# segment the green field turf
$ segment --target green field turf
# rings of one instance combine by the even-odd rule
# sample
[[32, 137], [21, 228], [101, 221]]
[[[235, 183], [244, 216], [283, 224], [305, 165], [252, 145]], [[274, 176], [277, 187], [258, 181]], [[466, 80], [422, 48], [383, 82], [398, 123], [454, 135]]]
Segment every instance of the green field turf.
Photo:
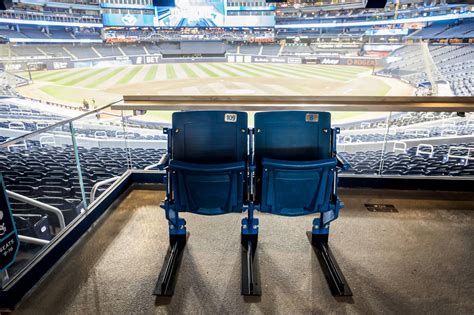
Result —
[[176, 71], [174, 65], [171, 64], [167, 64], [166, 67], [166, 76], [168, 80], [176, 79], [177, 78]]
[[[193, 64], [171, 64], [161, 65], [119, 66], [112, 70], [110, 68], [94, 68], [62, 70], [32, 73], [32, 77], [34, 81], [48, 82], [61, 85], [94, 88], [98, 86], [98, 82], [105, 85], [135, 83], [142, 81], [186, 79], [205, 78], [234, 77], [265, 77], [331, 79], [338, 81], [349, 81], [355, 79], [360, 74], [368, 70], [362, 67], [325, 66], [309, 65], [263, 64], [238, 64], [216, 63], [195, 63]], [[142, 71], [146, 73], [137, 81], [137, 74]]]
[[155, 77], [157, 73], [158, 69], [158, 65], [152, 65], [148, 70], [145, 77], [145, 81], [149, 81], [154, 80]]
[[198, 78], [198, 75], [186, 64], [181, 64], [182, 69], [185, 71], [186, 75], [190, 78]]
[[[314, 95], [334, 95], [333, 86], [340, 89], [347, 85], [345, 95], [351, 95], [353, 82], [359, 82], [359, 87], [364, 78], [371, 78], [371, 68], [330, 65], [272, 64], [215, 63], [182, 63], [176, 64], [130, 65], [73, 69], [35, 72], [32, 73], [34, 84], [23, 88], [27, 96], [43, 98], [60, 103], [82, 104], [84, 100], [95, 100], [98, 107], [119, 99], [123, 94], [140, 93], [141, 83], [145, 86], [145, 91], [163, 94], [265, 94]], [[367, 90], [367, 95], [386, 95], [392, 87], [378, 79], [373, 79], [369, 86], [363, 88]], [[153, 112], [146, 115], [160, 119], [169, 119], [171, 113], [159, 112]], [[351, 113], [337, 113], [337, 118], [348, 118], [357, 114]], [[29, 73], [22, 73], [26, 78]], [[40, 95], [36, 96], [38, 90]]]
[[[95, 79], [90, 83], [85, 86], [87, 88], [95, 88], [99, 86], [101, 84], [108, 81], [115, 77], [119, 74], [123, 72], [125, 69], [125, 67], [119, 67], [121, 68], [112, 69], [114, 70], [110, 72], [100, 76]], [[123, 78], [116, 83], [120, 84], [121, 82], [121, 81]]]

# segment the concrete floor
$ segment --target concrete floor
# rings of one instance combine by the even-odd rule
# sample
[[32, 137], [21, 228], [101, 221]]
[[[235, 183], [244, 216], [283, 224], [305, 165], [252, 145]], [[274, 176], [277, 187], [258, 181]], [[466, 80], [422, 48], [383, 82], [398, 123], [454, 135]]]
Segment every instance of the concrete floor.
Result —
[[[355, 190], [343, 191], [342, 198], [346, 204], [341, 216], [332, 226], [331, 247], [354, 293], [353, 298], [337, 299], [331, 295], [317, 259], [308, 241], [305, 231], [310, 229], [312, 217], [289, 218], [259, 214], [260, 222], [259, 257], [263, 297], [246, 299], [240, 295], [240, 222], [242, 215], [237, 214], [209, 217], [186, 214], [188, 230], [191, 234], [184, 255], [174, 296], [169, 299], [156, 299], [152, 294], [168, 245], [167, 226], [163, 211], [157, 206], [163, 197], [163, 192], [147, 190], [133, 190], [117, 208], [107, 214], [70, 254], [20, 306], [14, 314], [128, 314], [183, 313], [196, 314], [261, 313], [270, 314], [351, 313], [423, 314], [474, 314], [474, 203], [464, 195], [440, 194], [422, 197], [416, 192], [399, 193]], [[363, 206], [367, 202], [394, 203], [400, 213], [371, 213]]]

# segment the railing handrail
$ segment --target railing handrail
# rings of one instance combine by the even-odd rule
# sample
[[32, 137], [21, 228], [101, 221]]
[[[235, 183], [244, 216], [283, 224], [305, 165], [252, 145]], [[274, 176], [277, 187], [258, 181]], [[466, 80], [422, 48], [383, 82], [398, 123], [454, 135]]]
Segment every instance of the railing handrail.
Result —
[[[474, 157], [470, 157], [471, 151], [474, 152], [474, 147], [453, 146], [451, 146], [450, 148], [449, 146], [447, 157], [450, 158], [464, 158], [468, 160], [474, 160]], [[466, 155], [461, 155], [450, 153], [453, 151], [451, 150], [462, 151], [460, 150], [465, 150], [467, 151]]]
[[96, 183], [92, 188], [90, 194], [90, 203], [92, 203], [95, 199], [95, 195], [99, 187], [114, 182], [120, 178], [120, 176], [114, 176], [116, 177], [109, 178]]
[[64, 125], [75, 121], [90, 115], [94, 114], [112, 106], [113, 105], [123, 100], [122, 99], [118, 100], [98, 108], [71, 118], [60, 121], [42, 129], [37, 130], [17, 137], [9, 140], [0, 144], [0, 148], [4, 148], [16, 143], [21, 140], [26, 140], [31, 138], [35, 136]]
[[55, 207], [39, 201], [25, 196], [14, 192], [9, 190], [6, 190], [7, 195], [13, 199], [15, 199], [29, 204], [37, 207], [46, 211], [48, 211], [54, 213], [58, 218], [59, 223], [60, 227], [61, 230], [65, 228], [66, 225], [64, 216], [61, 210]]
[[46, 245], [50, 243], [50, 241], [38, 238], [27, 236], [19, 234], [18, 236], [20, 241], [26, 243], [28, 243], [38, 245]]
[[[393, 147], [392, 152], [396, 152], [403, 151], [401, 152], [406, 153], [407, 149], [407, 143], [402, 141], [396, 141], [394, 142], [393, 143]], [[397, 146], [400, 145], [401, 145], [401, 147]]]
[[[421, 154], [429, 155], [431, 158], [434, 153], [434, 146], [430, 144], [421, 143], [417, 145], [417, 147], [415, 155], [418, 156]], [[429, 151], [425, 151], [428, 147], [431, 150]]]
[[169, 155], [170, 154], [166, 153], [161, 158], [158, 163], [156, 163], [149, 165], [144, 168], [144, 170], [150, 170], [156, 167], [160, 166], [164, 166], [168, 159], [169, 159]]
[[425, 112], [439, 111], [462, 112], [474, 111], [474, 97], [466, 96], [447, 97], [441, 96], [432, 97], [424, 96], [330, 96], [304, 95], [189, 95], [123, 95], [123, 102], [112, 105], [112, 110], [208, 110], [212, 109], [227, 110], [261, 111], [276, 110], [312, 110], [335, 111], [361, 111], [404, 112], [408, 111]]

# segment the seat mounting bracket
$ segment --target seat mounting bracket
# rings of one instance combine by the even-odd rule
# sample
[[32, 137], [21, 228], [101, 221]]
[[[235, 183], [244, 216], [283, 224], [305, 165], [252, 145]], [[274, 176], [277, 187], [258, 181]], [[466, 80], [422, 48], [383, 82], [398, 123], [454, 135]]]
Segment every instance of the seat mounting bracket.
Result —
[[330, 249], [328, 242], [328, 234], [315, 234], [309, 231], [307, 233], [313, 248], [316, 254], [333, 296], [353, 296], [352, 292], [342, 272], [339, 267], [335, 258]]
[[241, 295], [248, 296], [261, 296], [260, 276], [258, 267], [257, 248], [258, 234], [241, 234], [241, 267], [242, 265], [241, 274]]
[[174, 290], [176, 283], [177, 275], [182, 258], [184, 249], [186, 244], [187, 237], [189, 233], [183, 234], [170, 234], [170, 244], [169, 248], [165, 257], [164, 263], [160, 272], [153, 294], [157, 296], [173, 296]]

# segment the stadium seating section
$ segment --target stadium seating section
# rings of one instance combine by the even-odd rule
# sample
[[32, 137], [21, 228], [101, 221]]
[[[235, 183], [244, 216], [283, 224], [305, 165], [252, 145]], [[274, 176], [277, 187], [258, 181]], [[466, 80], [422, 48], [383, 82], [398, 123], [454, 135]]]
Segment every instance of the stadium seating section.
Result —
[[[81, 199], [81, 193], [76, 162], [75, 162], [72, 145], [58, 146], [40, 146], [39, 141], [27, 141], [27, 149], [17, 148], [10, 150], [2, 149], [0, 164], [0, 171], [4, 177], [7, 188], [12, 191], [59, 208], [63, 213], [67, 224], [80, 212], [82, 206]], [[141, 169], [157, 161], [164, 151], [159, 149], [133, 149], [111, 148], [87, 148], [79, 147], [80, 160], [82, 165], [82, 176], [88, 200], [93, 185], [99, 181], [122, 175], [127, 170], [130, 153], [133, 157], [132, 166]], [[48, 214], [41, 210], [22, 202], [12, 200], [12, 208], [14, 212], [22, 212]], [[104, 190], [107, 186], [103, 186], [98, 193]]]
[[[390, 126], [396, 132], [386, 131], [386, 119], [378, 118], [361, 122], [341, 125], [342, 130], [338, 140], [338, 147], [341, 154], [351, 165], [350, 169], [343, 174], [358, 176], [382, 175], [387, 176], [474, 176], [474, 143], [473, 139], [474, 121], [471, 116], [464, 118], [448, 113], [393, 113]], [[72, 145], [36, 140], [19, 141], [16, 146], [1, 149], [0, 160], [0, 172], [4, 175], [7, 189], [56, 207], [62, 211], [67, 223], [74, 219], [83, 205], [78, 173]], [[99, 146], [78, 147], [83, 181], [88, 202], [92, 188], [98, 182], [116, 176], [120, 176], [129, 166], [136, 169], [142, 169], [156, 163], [167, 152], [154, 145], [160, 142], [163, 149], [164, 135], [146, 135], [146, 130], [150, 128], [157, 129], [158, 125], [146, 123], [141, 124], [131, 118], [127, 124], [135, 126], [138, 131], [124, 133], [121, 127], [91, 125], [76, 128], [77, 139], [91, 138], [98, 142]], [[0, 130], [32, 131], [40, 129], [65, 118], [31, 106], [4, 103], [0, 105]], [[14, 199], [11, 204], [14, 212], [22, 215], [17, 220], [32, 220], [37, 223], [45, 224], [45, 216], [50, 227], [48, 235], [41, 235], [31, 222], [21, 221], [24, 227], [23, 233], [36, 237], [47, 238], [58, 232], [58, 219], [50, 213]], [[108, 147], [99, 143], [108, 139], [125, 139], [134, 146]], [[50, 132], [49, 135], [66, 135], [71, 132], [65, 127]], [[152, 140], [151, 145], [140, 147], [141, 140]], [[386, 139], [392, 146], [383, 152], [383, 144]], [[98, 194], [104, 191], [109, 185], [104, 185], [98, 190]], [[8, 137], [0, 136], [0, 143], [7, 141]], [[372, 150], [374, 143], [379, 149]], [[25, 214], [34, 215], [25, 219]]]
[[[455, 95], [464, 96], [474, 95], [474, 46], [471, 44], [456, 44], [454, 45], [429, 45], [429, 51], [436, 67], [435, 74], [437, 80], [445, 80], [449, 82]], [[426, 71], [422, 49], [418, 46], [405, 46], [395, 51], [392, 55], [394, 62], [389, 63], [387, 67], [377, 73], [379, 74], [399, 77], [415, 85], [428, 81], [428, 76]]]
[[[6, 66], [11, 61], [32, 61], [54, 59], [83, 65], [88, 60], [136, 61], [132, 56], [152, 56], [148, 62], [157, 62], [154, 57], [223, 60], [230, 54], [246, 55], [245, 62], [253, 56], [291, 56], [277, 59], [322, 60], [327, 57], [328, 63], [339, 64], [334, 58], [370, 55], [374, 52], [365, 47], [380, 43], [387, 51], [375, 51], [376, 56], [388, 57], [384, 66], [376, 69], [376, 75], [398, 78], [418, 88], [417, 93], [427, 93], [430, 81], [446, 82], [455, 96], [474, 96], [474, 18], [428, 23], [420, 29], [409, 29], [407, 34], [392, 36], [376, 36], [371, 34], [384, 29], [379, 26], [327, 27], [299, 27], [298, 24], [367, 22], [465, 12], [465, 4], [438, 4], [434, 1], [401, 1], [398, 13], [394, 13], [395, 0], [389, 0], [386, 9], [374, 18], [374, 11], [356, 6], [353, 1], [346, 0], [343, 5], [334, 5], [331, 0], [315, 6], [314, 2], [282, 3], [277, 5], [276, 20], [277, 28], [259, 29], [205, 28], [201, 29], [119, 28], [96, 27], [102, 22], [99, 0], [68, 0], [68, 6], [43, 0], [34, 11], [35, 1], [15, 1], [14, 9], [0, 12], [0, 19], [17, 19], [23, 23], [0, 22], [0, 62], [5, 68], [0, 69], [0, 144], [30, 132], [37, 131], [81, 113], [74, 109], [73, 113], [21, 97], [14, 88], [29, 83], [27, 79], [11, 73]], [[107, 123], [93, 116], [73, 122], [79, 162], [76, 158], [69, 123], [60, 127], [0, 149], [0, 170], [8, 191], [60, 210], [60, 216], [43, 207], [11, 197], [10, 201], [18, 234], [48, 241], [61, 232], [61, 216], [69, 224], [98, 196], [111, 186], [114, 180], [130, 169], [161, 170], [157, 163], [166, 153], [165, 123], [143, 121], [138, 116], [123, 117], [107, 112]], [[256, 114], [256, 129], [273, 132], [273, 140], [262, 141], [262, 134], [255, 136], [257, 163], [256, 188], [244, 180], [250, 165], [247, 154], [247, 142], [240, 141], [242, 137], [248, 140], [246, 113], [239, 113], [239, 124], [228, 134], [227, 127], [207, 134], [200, 126], [196, 130], [178, 133], [189, 143], [198, 144], [179, 151], [179, 137], [175, 136], [174, 159], [169, 166], [175, 172], [169, 178], [177, 183], [173, 195], [180, 210], [208, 215], [249, 210], [255, 200], [260, 211], [290, 216], [316, 212], [326, 207], [322, 220], [329, 218], [325, 224], [337, 216], [332, 211], [340, 206], [336, 195], [322, 197], [332, 206], [314, 203], [314, 188], [320, 184], [336, 185], [326, 173], [337, 165], [328, 152], [322, 156], [290, 156], [293, 152], [308, 153], [307, 147], [315, 144], [312, 129], [305, 137], [299, 134], [299, 144], [305, 141], [310, 144], [302, 149], [292, 138], [282, 140], [282, 124], [289, 116], [272, 113]], [[474, 175], [474, 114], [438, 113], [393, 113], [336, 124], [322, 114], [322, 125], [341, 128], [336, 140], [338, 153], [350, 164], [350, 168], [340, 172], [347, 177], [441, 177], [466, 179]], [[16, 264], [7, 270], [11, 276], [28, 264], [43, 246], [22, 241]], [[216, 134], [216, 140], [210, 150], [222, 149], [222, 160], [214, 160], [201, 150], [208, 134]], [[302, 178], [297, 166], [327, 180], [318, 184]], [[217, 163], [239, 164], [237, 168], [208, 176]], [[291, 134], [294, 125], [287, 121], [284, 133]], [[178, 113], [184, 120], [172, 122], [178, 125], [190, 117], [187, 113]], [[237, 159], [227, 157], [236, 149], [241, 153]], [[255, 189], [260, 198], [246, 200]], [[107, 180], [94, 194], [93, 186]], [[66, 23], [81, 23], [84, 27], [70, 27]], [[197, 165], [207, 170], [205, 176], [196, 169]], [[301, 159], [310, 160], [317, 163], [301, 164]], [[294, 151], [282, 150], [282, 146], [293, 147]], [[295, 181], [299, 182], [299, 190], [292, 189]], [[278, 58], [259, 58], [265, 62]]]
[[[164, 58], [199, 57], [224, 57], [228, 54], [263, 56], [291, 56], [346, 57], [364, 55], [364, 43], [373, 42], [369, 31], [378, 31], [379, 27], [366, 26], [311, 28], [278, 28], [270, 30], [226, 29], [177, 30], [169, 29], [100, 29], [92, 24], [102, 23], [97, 2], [85, 0], [75, 4], [94, 7], [98, 10], [68, 9], [46, 5], [34, 12], [18, 8], [0, 12], [0, 18], [33, 21], [16, 25], [5, 23], [0, 24], [0, 37], [12, 43], [0, 47], [0, 59], [9, 60], [49, 59], [54, 58], [76, 61], [105, 58], [112, 60], [130, 56], [160, 55]], [[383, 117], [340, 124], [341, 132], [337, 140], [338, 151], [351, 165], [344, 176], [474, 176], [474, 116], [460, 117], [450, 113], [391, 113], [390, 121]], [[33, 140], [21, 141], [10, 147], [0, 149], [0, 169], [9, 190], [60, 209], [67, 223], [72, 222], [84, 206], [77, 167], [70, 135], [70, 125], [65, 125]], [[377, 71], [378, 75], [399, 78], [415, 86], [424, 86], [432, 75], [437, 82], [447, 82], [455, 96], [474, 96], [474, 46], [468, 41], [474, 37], [474, 18], [430, 23], [419, 30], [410, 30], [408, 34], [397, 37], [400, 42], [430, 40], [426, 46], [406, 45], [391, 52], [385, 67]], [[166, 152], [162, 123], [144, 122], [134, 117], [119, 118], [119, 123], [99, 123], [93, 120], [85, 120], [75, 125], [82, 179], [84, 183], [86, 202], [90, 202], [92, 187], [99, 182], [122, 174], [129, 168], [142, 169], [155, 165]], [[33, 101], [28, 106], [26, 101], [19, 103], [0, 100], [0, 144], [20, 135], [38, 130], [70, 117], [41, 107]], [[276, 23], [281, 26], [305, 23], [364, 22], [373, 21], [373, 12], [367, 9], [354, 7], [351, 1], [346, 1], [344, 9], [334, 10], [333, 3], [316, 7], [310, 3], [301, 3], [297, 6], [280, 4], [276, 13]], [[20, 234], [41, 238], [47, 240], [58, 233], [60, 225], [56, 215], [15, 199], [11, 202]], [[464, 5], [431, 5], [426, 1], [407, 4], [397, 12], [399, 18], [437, 15], [463, 12]], [[27, 80], [0, 70], [0, 96], [5, 97], [19, 97], [13, 85], [27, 84]], [[44, 21], [67, 23], [83, 23], [91, 27], [72, 28], [67, 26], [42, 26]], [[388, 8], [378, 14], [377, 21], [395, 18], [394, 12]], [[114, 39], [130, 39], [131, 43], [114, 43]], [[451, 39], [461, 40], [455, 44], [438, 44]], [[108, 187], [110, 183], [99, 188], [98, 195]], [[340, 43], [348, 43], [347, 48], [335, 46]], [[326, 50], [323, 44], [334, 45]], [[35, 44], [20, 44], [21, 40]], [[92, 45], [90, 40], [100, 41]]]
[[15, 39], [22, 38], [40, 40], [45, 40], [45, 42], [49, 39], [64, 39], [68, 40], [77, 39], [94, 39], [101, 40], [100, 33], [94, 30], [85, 32], [77, 32], [75, 33], [64, 28], [56, 27], [58, 28], [49, 28], [47, 32], [44, 28], [28, 27], [22, 27], [17, 30], [16, 29], [12, 29], [8, 26], [3, 26], [3, 24], [0, 28], [0, 35], [5, 37]]

